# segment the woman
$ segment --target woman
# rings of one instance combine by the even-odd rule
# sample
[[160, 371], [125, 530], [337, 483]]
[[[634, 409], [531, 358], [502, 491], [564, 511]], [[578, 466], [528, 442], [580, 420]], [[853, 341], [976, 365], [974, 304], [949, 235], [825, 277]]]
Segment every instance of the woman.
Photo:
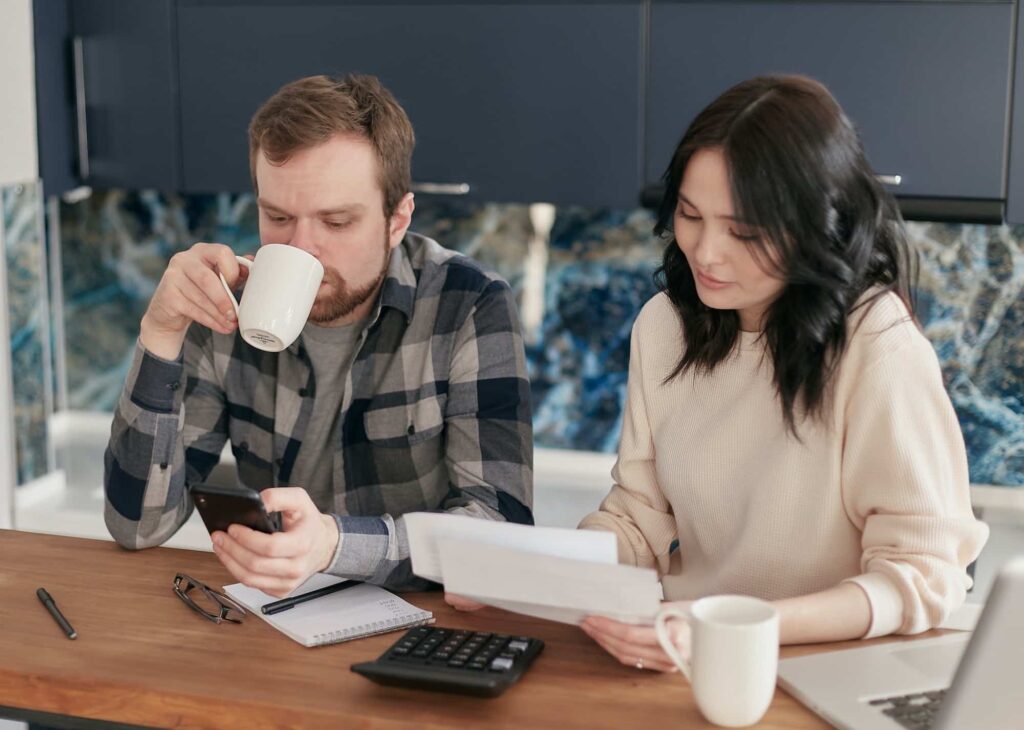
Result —
[[[613, 531], [618, 539], [620, 562], [658, 569], [668, 599], [684, 602], [711, 594], [742, 593], [773, 601], [779, 610], [781, 643], [823, 642], [922, 631], [935, 627], [963, 602], [970, 580], [964, 568], [979, 554], [989, 531], [971, 515], [965, 446], [932, 349], [914, 322], [910, 300], [911, 259], [895, 204], [875, 180], [851, 123], [824, 86], [805, 77], [755, 77], [728, 90], [697, 116], [683, 137], [664, 176], [667, 186], [654, 231], [668, 241], [658, 279], [662, 290], [644, 307], [633, 328], [627, 403], [612, 492], [580, 528]], [[651, 629], [591, 616], [583, 629], [621, 662], [639, 669], [673, 670]]]

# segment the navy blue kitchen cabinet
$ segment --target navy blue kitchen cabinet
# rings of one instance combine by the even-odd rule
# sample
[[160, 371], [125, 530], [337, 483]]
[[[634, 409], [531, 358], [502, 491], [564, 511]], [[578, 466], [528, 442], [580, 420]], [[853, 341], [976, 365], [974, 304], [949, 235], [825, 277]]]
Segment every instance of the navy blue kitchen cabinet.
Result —
[[1024, 14], [1018, 10], [1017, 27], [1013, 101], [1007, 187], [1006, 221], [1013, 224], [1024, 224], [1024, 51], [1021, 47], [1024, 42]]
[[180, 162], [177, 116], [177, 85], [173, 43], [173, 0], [71, 0], [70, 81], [76, 88], [75, 119], [76, 167], [80, 181], [94, 186], [109, 187], [177, 189], [180, 181]]
[[186, 191], [249, 190], [246, 126], [256, 108], [284, 83], [311, 74], [369, 73], [379, 76], [408, 112], [418, 136], [412, 171], [416, 190], [461, 193], [478, 200], [633, 206], [641, 185], [641, 148], [642, 2], [528, 3], [374, 2], [306, 3], [178, 1], [178, 22], [183, 186]]
[[33, 40], [36, 63], [35, 70], [39, 172], [46, 194], [62, 194], [78, 185], [75, 142], [76, 132], [74, 100], [75, 92], [71, 70], [73, 63], [72, 57], [70, 8], [67, 0], [33, 0]]
[[[999, 220], [1008, 203], [1008, 220], [1024, 223], [1024, 54], [1017, 54], [1017, 78], [1012, 78], [1015, 6], [1011, 0], [820, 1], [550, 0], [531, 2], [424, 0], [144, 0], [35, 0], [41, 173], [48, 193], [62, 192], [76, 184], [198, 192], [249, 190], [246, 126], [257, 106], [285, 82], [309, 74], [373, 73], [381, 77], [406, 108], [418, 133], [413, 172], [418, 191], [465, 192], [472, 199], [633, 207], [642, 188], [658, 183], [676, 142], [694, 114], [728, 86], [758, 73], [797, 72], [817, 77], [831, 88], [860, 130], [875, 171], [901, 183], [892, 187], [908, 216], [934, 219]], [[1015, 111], [1011, 116], [1009, 86], [1016, 84]]]
[[1013, 2], [655, 2], [650, 10], [650, 60], [646, 112], [645, 181], [658, 182], [683, 131], [697, 112], [723, 90], [745, 78], [766, 73], [804, 73], [829, 86], [861, 133], [869, 159], [877, 173], [898, 184], [889, 185], [910, 217], [1001, 219], [1006, 180], [1008, 91], [1014, 11]]
[[173, 0], [33, 0], [33, 15], [40, 174], [47, 194], [62, 194], [80, 185], [175, 189], [179, 182], [176, 63], [173, 50]]

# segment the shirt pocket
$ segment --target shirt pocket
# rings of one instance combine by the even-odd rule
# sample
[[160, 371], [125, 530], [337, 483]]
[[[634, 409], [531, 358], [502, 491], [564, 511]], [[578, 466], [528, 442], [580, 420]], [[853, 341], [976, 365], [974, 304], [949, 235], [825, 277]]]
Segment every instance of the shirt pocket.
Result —
[[440, 435], [444, 427], [443, 409], [440, 400], [434, 396], [420, 400], [414, 403], [382, 408], [372, 408], [364, 414], [364, 425], [367, 438], [374, 446], [396, 448], [407, 447], [427, 441]]

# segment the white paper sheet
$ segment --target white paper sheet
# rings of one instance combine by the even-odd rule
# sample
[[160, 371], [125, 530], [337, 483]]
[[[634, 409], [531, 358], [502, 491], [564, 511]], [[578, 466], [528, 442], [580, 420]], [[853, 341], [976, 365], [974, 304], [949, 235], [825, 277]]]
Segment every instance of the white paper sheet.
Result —
[[631, 623], [650, 624], [660, 607], [662, 589], [654, 570], [614, 564], [603, 564], [552, 556], [539, 560], [535, 554], [501, 546], [447, 538], [439, 541], [439, 552], [446, 591], [515, 612], [575, 625], [588, 615], [600, 615]]
[[606, 564], [617, 564], [617, 545], [615, 535], [609, 532], [533, 526], [491, 521], [459, 515], [423, 512], [406, 514], [404, 518], [410, 547], [412, 570], [418, 576], [444, 584], [438, 545], [441, 539], [463, 539], [479, 543], [514, 548], [525, 552]]

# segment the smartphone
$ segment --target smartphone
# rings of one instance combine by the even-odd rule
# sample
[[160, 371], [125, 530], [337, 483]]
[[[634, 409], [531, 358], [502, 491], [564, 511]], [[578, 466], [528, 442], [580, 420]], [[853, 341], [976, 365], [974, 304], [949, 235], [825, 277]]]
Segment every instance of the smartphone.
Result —
[[224, 487], [205, 484], [195, 484], [189, 488], [196, 507], [206, 527], [211, 534], [217, 531], [226, 531], [229, 525], [234, 524], [244, 525], [254, 530], [270, 534], [280, 531], [280, 512], [268, 513], [258, 492], [245, 487]]

